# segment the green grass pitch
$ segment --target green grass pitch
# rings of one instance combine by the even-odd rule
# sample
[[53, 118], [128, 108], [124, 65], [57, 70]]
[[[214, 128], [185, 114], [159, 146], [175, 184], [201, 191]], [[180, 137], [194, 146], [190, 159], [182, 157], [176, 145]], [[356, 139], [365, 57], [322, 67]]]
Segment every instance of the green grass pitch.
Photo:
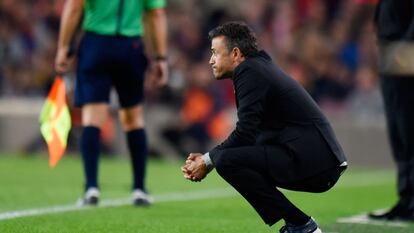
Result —
[[[225, 195], [200, 199], [194, 199], [157, 202], [149, 208], [136, 208], [130, 205], [63, 212], [0, 220], [0, 232], [31, 232], [35, 233], [52, 232], [68, 233], [77, 232], [124, 232], [157, 233], [264, 233], [277, 232], [283, 223], [281, 222], [270, 228], [265, 225], [247, 202], [231, 189], [214, 171], [202, 183], [192, 183], [183, 179], [180, 170], [181, 163], [150, 161], [147, 178], [148, 190], [155, 196], [168, 196], [172, 193], [192, 193], [205, 190], [230, 190], [230, 195]], [[391, 206], [396, 200], [395, 175], [393, 170], [351, 168], [343, 176], [335, 188], [328, 192], [321, 194], [286, 192], [287, 196], [296, 204], [316, 219], [325, 233], [383, 233], [387, 232], [400, 233], [414, 232], [414, 224], [402, 227], [386, 225], [338, 223], [336, 219], [355, 215], [372, 210]], [[17, 155], [0, 155], [0, 216], [5, 213], [63, 205], [74, 204], [81, 194], [83, 175], [80, 161], [76, 156], [66, 155], [55, 169], [48, 169], [46, 155], [25, 156]], [[129, 162], [121, 159], [102, 159], [100, 169], [100, 176], [102, 201], [129, 197], [131, 179]]]

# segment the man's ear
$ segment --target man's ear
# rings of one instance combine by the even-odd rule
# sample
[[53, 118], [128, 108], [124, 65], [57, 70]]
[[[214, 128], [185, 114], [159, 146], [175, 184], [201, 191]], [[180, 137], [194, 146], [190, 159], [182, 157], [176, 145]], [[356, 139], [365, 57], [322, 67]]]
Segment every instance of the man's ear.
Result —
[[239, 48], [238, 47], [234, 47], [232, 51], [232, 54], [233, 58], [237, 59], [243, 57], [243, 56]]

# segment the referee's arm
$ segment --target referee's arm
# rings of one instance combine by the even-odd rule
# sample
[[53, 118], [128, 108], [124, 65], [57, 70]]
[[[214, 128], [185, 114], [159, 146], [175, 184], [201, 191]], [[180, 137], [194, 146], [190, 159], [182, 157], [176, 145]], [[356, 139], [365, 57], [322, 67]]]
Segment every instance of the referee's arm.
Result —
[[145, 33], [146, 41], [150, 46], [151, 48], [149, 52], [153, 58], [155, 77], [156, 78], [153, 82], [153, 85], [158, 86], [162, 86], [166, 84], [168, 80], [167, 50], [167, 23], [166, 14], [164, 8], [155, 8], [157, 9], [152, 9], [145, 12], [144, 22], [145, 24]]
[[70, 63], [69, 60], [68, 55], [72, 38], [73, 38], [82, 16], [85, 2], [85, 0], [67, 0], [64, 5], [64, 6], [61, 18], [59, 36], [58, 43], [57, 54], [55, 62], [55, 68], [58, 73], [63, 73], [68, 71]]
[[145, 23], [146, 29], [145, 27], [146, 34], [149, 38], [150, 42], [152, 46], [152, 53], [155, 57], [166, 58], [167, 54], [167, 23], [165, 10], [163, 8], [151, 9], [153, 10], [146, 11], [145, 16]]

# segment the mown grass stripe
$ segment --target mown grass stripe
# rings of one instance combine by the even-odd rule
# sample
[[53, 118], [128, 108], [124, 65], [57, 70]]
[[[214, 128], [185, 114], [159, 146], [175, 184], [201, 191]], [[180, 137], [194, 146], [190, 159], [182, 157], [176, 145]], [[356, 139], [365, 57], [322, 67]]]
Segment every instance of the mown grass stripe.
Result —
[[337, 219], [337, 222], [340, 223], [359, 224], [363, 224], [380, 226], [384, 226], [401, 227], [406, 227], [410, 226], [406, 223], [404, 222], [392, 221], [394, 222], [386, 221], [373, 220], [369, 218], [368, 217], [366, 213], [362, 213], [364, 214], [360, 214], [348, 217], [342, 218]]
[[[115, 199], [103, 200], [97, 207], [79, 206], [74, 204], [62, 205], [29, 209], [24, 210], [12, 211], [0, 213], [0, 221], [4, 220], [24, 217], [44, 215], [48, 214], [61, 213], [73, 211], [79, 211], [92, 209], [97, 208], [115, 207], [120, 206], [128, 205], [132, 204], [131, 199], [129, 198], [118, 198], [120, 199]], [[158, 203], [165, 202], [180, 201], [197, 200], [217, 198], [228, 197], [237, 195], [237, 193], [230, 188], [223, 188], [219, 189], [214, 189], [204, 190], [189, 192], [178, 192], [154, 195], [154, 202]]]

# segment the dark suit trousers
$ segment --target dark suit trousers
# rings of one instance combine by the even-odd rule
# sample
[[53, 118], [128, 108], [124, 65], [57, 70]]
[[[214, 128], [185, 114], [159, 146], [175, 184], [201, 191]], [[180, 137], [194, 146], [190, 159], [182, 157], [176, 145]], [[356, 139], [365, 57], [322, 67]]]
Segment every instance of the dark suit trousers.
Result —
[[[253, 207], [258, 213], [266, 224], [272, 225], [282, 219], [286, 216], [302, 212], [281, 193], [276, 187], [298, 191], [317, 192], [322, 192], [331, 188], [337, 181], [342, 171], [335, 162], [332, 162], [332, 168], [318, 173], [310, 177], [301, 177], [300, 172], [292, 176], [289, 164], [282, 158], [288, 158], [287, 151], [283, 146], [252, 146], [250, 147], [245, 147], [225, 149], [221, 151], [220, 157], [216, 160], [215, 165], [217, 172], [245, 198]], [[273, 156], [280, 156], [281, 159], [276, 163], [272, 160], [267, 159], [270, 153]], [[281, 175], [277, 177], [269, 172], [272, 169], [277, 169]]]
[[381, 75], [381, 86], [384, 100], [389, 137], [394, 159], [396, 161], [398, 172], [398, 184], [399, 202], [403, 205], [414, 209], [414, 76], [388, 75]]

